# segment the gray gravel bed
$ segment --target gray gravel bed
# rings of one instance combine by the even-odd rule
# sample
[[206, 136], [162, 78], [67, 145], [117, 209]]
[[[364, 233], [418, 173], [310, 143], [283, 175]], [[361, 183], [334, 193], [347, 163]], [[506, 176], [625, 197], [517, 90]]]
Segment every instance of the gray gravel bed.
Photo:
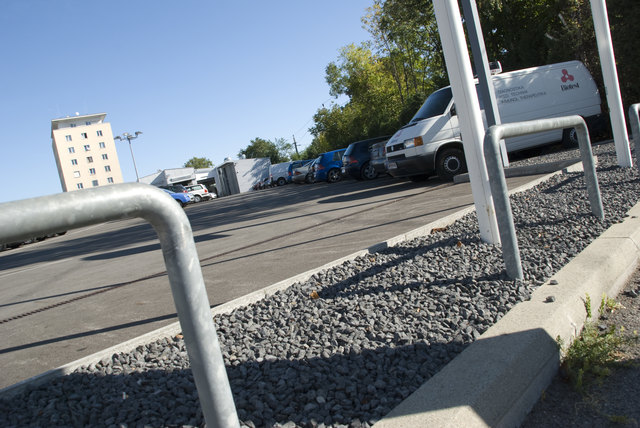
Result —
[[[444, 230], [371, 254], [322, 272], [268, 298], [215, 319], [239, 416], [244, 427], [370, 427], [467, 347], [518, 302], [529, 299], [530, 293], [569, 261], [612, 224], [621, 221], [629, 209], [640, 199], [640, 176], [635, 168], [617, 168], [613, 143], [593, 147], [599, 159], [598, 175], [606, 219], [603, 223], [591, 215], [582, 173], [559, 176], [511, 198], [525, 276], [523, 282], [506, 279], [500, 248], [480, 242], [475, 214], [468, 215]], [[158, 341], [126, 354], [121, 353], [8, 399], [0, 399], [0, 426], [85, 426], [144, 427], [200, 426], [204, 424], [183, 341], [179, 336]], [[546, 155], [549, 160], [577, 153]]]

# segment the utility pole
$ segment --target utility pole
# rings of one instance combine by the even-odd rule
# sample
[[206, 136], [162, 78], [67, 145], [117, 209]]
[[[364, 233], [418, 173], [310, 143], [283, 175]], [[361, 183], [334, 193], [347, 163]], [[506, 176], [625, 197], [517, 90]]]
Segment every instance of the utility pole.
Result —
[[293, 139], [293, 142], [297, 157], [298, 155], [299, 157], [299, 154], [297, 144], [295, 139], [295, 135], [292, 135]]

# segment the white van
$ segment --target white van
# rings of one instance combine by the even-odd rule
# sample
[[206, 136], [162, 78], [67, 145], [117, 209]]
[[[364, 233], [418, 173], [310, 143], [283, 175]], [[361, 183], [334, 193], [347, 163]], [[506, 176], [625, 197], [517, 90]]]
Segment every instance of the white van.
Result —
[[[506, 123], [579, 114], [584, 117], [590, 129], [602, 123], [600, 98], [596, 85], [586, 67], [578, 60], [497, 74], [493, 77], [496, 99], [502, 123]], [[455, 175], [466, 171], [463, 147], [451, 87], [445, 87], [431, 94], [409, 123], [396, 132], [386, 145], [386, 156], [389, 174], [395, 177], [425, 178], [435, 173], [445, 179], [450, 179]], [[507, 152], [512, 152], [561, 141], [571, 144], [577, 144], [575, 129], [565, 129], [506, 139]], [[484, 102], [479, 98], [481, 110]]]
[[271, 173], [271, 183], [280, 186], [284, 185], [290, 182], [291, 178], [290, 173], [290, 166], [292, 162], [285, 162], [271, 165], [270, 175]]

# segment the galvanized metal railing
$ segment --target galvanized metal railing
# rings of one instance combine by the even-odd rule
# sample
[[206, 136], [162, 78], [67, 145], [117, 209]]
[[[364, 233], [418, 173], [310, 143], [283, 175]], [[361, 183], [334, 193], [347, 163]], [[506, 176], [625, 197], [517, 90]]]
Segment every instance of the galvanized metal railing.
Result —
[[636, 160], [636, 164], [637, 168], [640, 168], [640, 107], [640, 103], [630, 105], [629, 112], [629, 119], [632, 132], [632, 139], [634, 143]]
[[591, 207], [592, 213], [601, 220], [604, 219], [604, 213], [595, 168], [587, 126], [583, 118], [579, 116], [562, 117], [497, 125], [491, 126], [485, 134], [484, 145], [484, 153], [499, 231], [507, 274], [512, 279], [522, 279], [523, 275], [520, 256], [504, 172], [500, 156], [499, 141], [504, 138], [514, 137], [552, 130], [560, 129], [575, 128], [577, 134], [581, 160], [583, 165], [588, 195]]
[[126, 183], [0, 204], [0, 244], [20, 241], [26, 239], [117, 219], [140, 217], [150, 222], [158, 234], [174, 300], [188, 353], [205, 420], [208, 427], [240, 427], [215, 328], [189, 221], [183, 210], [169, 195], [153, 186], [139, 183]]

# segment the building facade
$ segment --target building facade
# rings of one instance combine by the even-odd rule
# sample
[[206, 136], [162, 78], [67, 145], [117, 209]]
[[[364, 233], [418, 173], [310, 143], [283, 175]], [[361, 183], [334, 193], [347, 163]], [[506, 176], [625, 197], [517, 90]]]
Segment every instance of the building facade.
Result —
[[63, 191], [73, 191], [123, 182], [122, 173], [110, 124], [105, 121], [106, 113], [89, 115], [75, 116], [51, 120], [51, 127], [52, 146]]

